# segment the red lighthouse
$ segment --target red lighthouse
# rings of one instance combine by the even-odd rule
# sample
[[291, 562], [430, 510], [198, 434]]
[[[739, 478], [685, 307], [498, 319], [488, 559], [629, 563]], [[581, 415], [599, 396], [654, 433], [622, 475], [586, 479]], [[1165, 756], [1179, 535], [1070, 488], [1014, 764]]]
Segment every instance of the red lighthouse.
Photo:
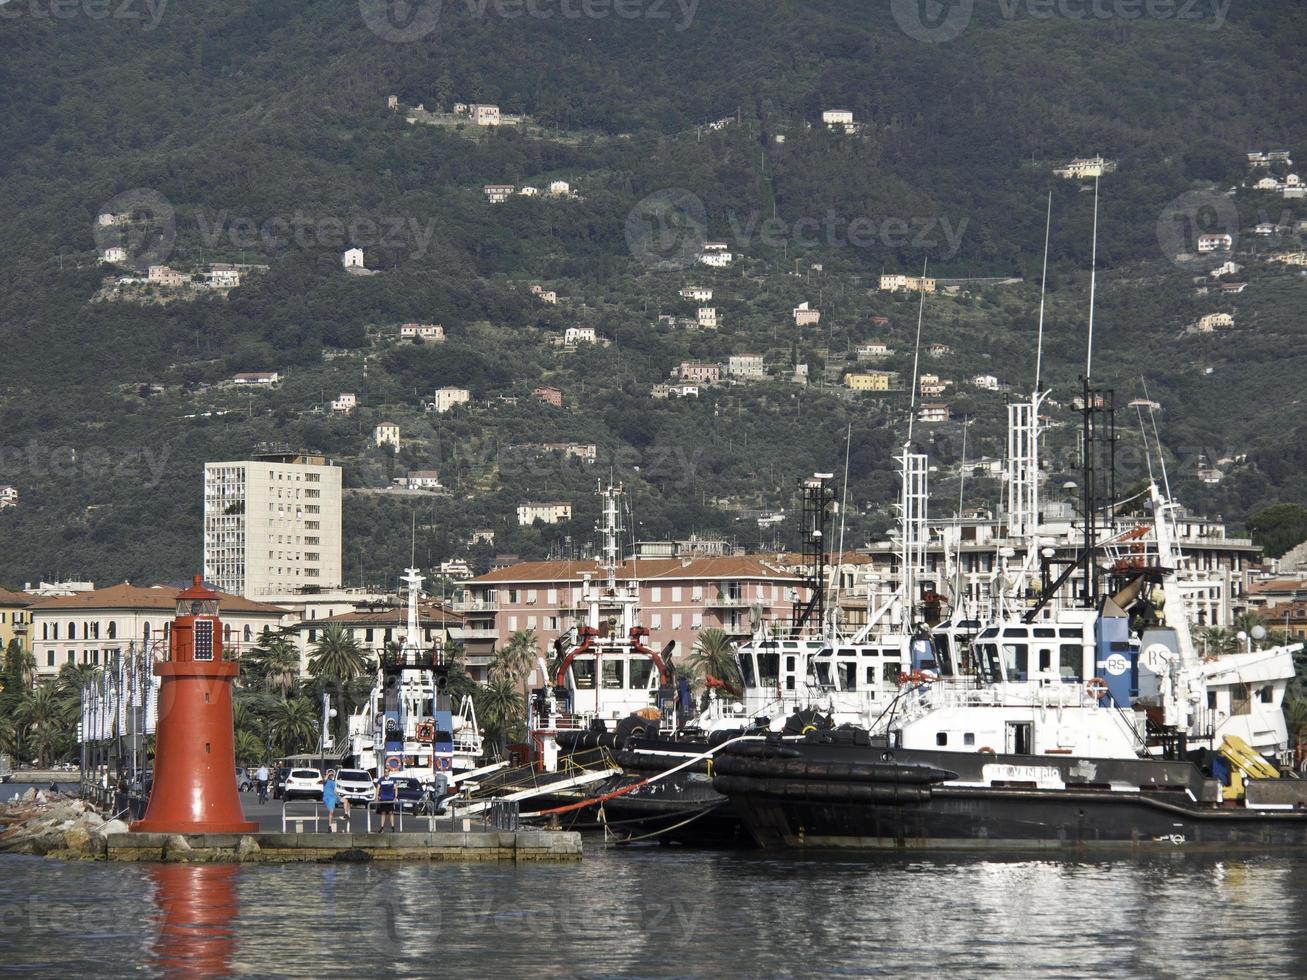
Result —
[[231, 690], [239, 665], [223, 660], [218, 594], [204, 587], [197, 575], [192, 586], [177, 595], [176, 617], [172, 625], [168, 660], [154, 664], [155, 674], [161, 678], [153, 787], [144, 819], [131, 825], [134, 831], [172, 833], [241, 833], [255, 831], [259, 825], [244, 819], [234, 778], [235, 764]]

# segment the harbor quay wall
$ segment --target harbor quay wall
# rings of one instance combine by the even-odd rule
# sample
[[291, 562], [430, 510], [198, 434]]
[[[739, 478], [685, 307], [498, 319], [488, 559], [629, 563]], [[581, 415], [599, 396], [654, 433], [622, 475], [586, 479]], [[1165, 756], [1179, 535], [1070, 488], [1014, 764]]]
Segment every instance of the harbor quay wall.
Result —
[[582, 848], [580, 833], [559, 831], [475, 831], [469, 832], [399, 833], [296, 833], [196, 834], [123, 833], [107, 835], [105, 855], [109, 861], [130, 862], [212, 863], [279, 863], [340, 861], [520, 862], [581, 860]]

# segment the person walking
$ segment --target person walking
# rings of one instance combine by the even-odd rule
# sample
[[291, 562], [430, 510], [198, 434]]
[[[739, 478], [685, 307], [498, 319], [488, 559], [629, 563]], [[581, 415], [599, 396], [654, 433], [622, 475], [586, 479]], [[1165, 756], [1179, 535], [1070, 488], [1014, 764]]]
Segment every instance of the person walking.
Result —
[[268, 798], [269, 770], [266, 763], [262, 763], [256, 771], [256, 778], [258, 793], [258, 801], [262, 804], [266, 804]]
[[328, 832], [335, 833], [335, 809], [338, 803], [337, 787], [334, 769], [327, 771], [323, 784], [322, 801], [327, 813], [327, 822]]
[[394, 817], [396, 802], [396, 786], [394, 778], [387, 772], [383, 770], [377, 780], [377, 811], [380, 817], [380, 830], [385, 831], [389, 825], [390, 832], [394, 832]]

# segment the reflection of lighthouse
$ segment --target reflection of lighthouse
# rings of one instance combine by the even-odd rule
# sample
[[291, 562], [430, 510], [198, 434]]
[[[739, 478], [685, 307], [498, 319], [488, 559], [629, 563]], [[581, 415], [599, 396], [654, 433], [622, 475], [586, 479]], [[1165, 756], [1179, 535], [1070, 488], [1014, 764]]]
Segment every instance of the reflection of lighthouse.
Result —
[[222, 658], [221, 624], [218, 614], [218, 594], [204, 587], [197, 575], [193, 586], [177, 595], [177, 614], [172, 626], [169, 659], [155, 664], [154, 672], [160, 679], [156, 755], [153, 788], [144, 819], [132, 825], [134, 831], [172, 833], [239, 833], [257, 830], [258, 824], [245, 821], [233, 775], [235, 766], [231, 687], [239, 666]]
[[162, 864], [150, 866], [148, 875], [154, 886], [154, 898], [159, 911], [159, 927], [153, 947], [153, 965], [166, 975], [222, 976], [231, 974], [236, 942], [232, 922], [237, 912], [236, 877], [240, 869], [234, 865], [177, 865]]

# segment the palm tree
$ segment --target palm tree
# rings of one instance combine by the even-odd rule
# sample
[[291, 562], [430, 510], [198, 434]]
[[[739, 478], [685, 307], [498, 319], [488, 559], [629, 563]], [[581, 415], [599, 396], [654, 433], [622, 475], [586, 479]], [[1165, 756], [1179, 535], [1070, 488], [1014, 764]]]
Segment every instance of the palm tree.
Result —
[[243, 674], [248, 670], [249, 680], [265, 688], [279, 691], [284, 697], [292, 691], [299, 679], [300, 669], [300, 656], [298, 650], [287, 637], [280, 635], [275, 636], [266, 629], [259, 645], [242, 658], [241, 665]]
[[524, 703], [528, 695], [527, 687], [528, 679], [539, 657], [538, 644], [534, 629], [514, 632], [508, 642], [497, 651], [489, 670], [490, 680], [503, 679], [512, 684], [521, 683]]
[[235, 757], [238, 764], [250, 765], [259, 763], [265, 760], [269, 753], [268, 746], [254, 734], [247, 730], [237, 730], [235, 734]]
[[338, 623], [327, 623], [320, 638], [315, 644], [309, 662], [309, 673], [313, 676], [344, 683], [352, 680], [370, 669], [369, 658], [359, 647], [352, 633]]
[[736, 649], [728, 634], [720, 628], [710, 628], [700, 631], [687, 662], [694, 678], [696, 687], [708, 687], [711, 679], [731, 687], [722, 689], [729, 695], [733, 689], [737, 698], [742, 685], [739, 669], [735, 656]]
[[313, 703], [304, 698], [290, 698], [282, 697], [272, 705], [268, 717], [270, 742], [277, 747], [278, 755], [289, 755], [312, 748], [318, 740], [320, 719]]
[[524, 720], [524, 701], [511, 677], [501, 675], [493, 678], [475, 694], [475, 705], [478, 718], [493, 742], [503, 750], [510, 735], [516, 735]]
[[14, 721], [26, 730], [26, 741], [36, 751], [38, 763], [48, 764], [63, 752], [79, 706], [59, 691], [55, 685], [44, 684], [37, 687], [30, 694], [17, 708], [14, 714]]

